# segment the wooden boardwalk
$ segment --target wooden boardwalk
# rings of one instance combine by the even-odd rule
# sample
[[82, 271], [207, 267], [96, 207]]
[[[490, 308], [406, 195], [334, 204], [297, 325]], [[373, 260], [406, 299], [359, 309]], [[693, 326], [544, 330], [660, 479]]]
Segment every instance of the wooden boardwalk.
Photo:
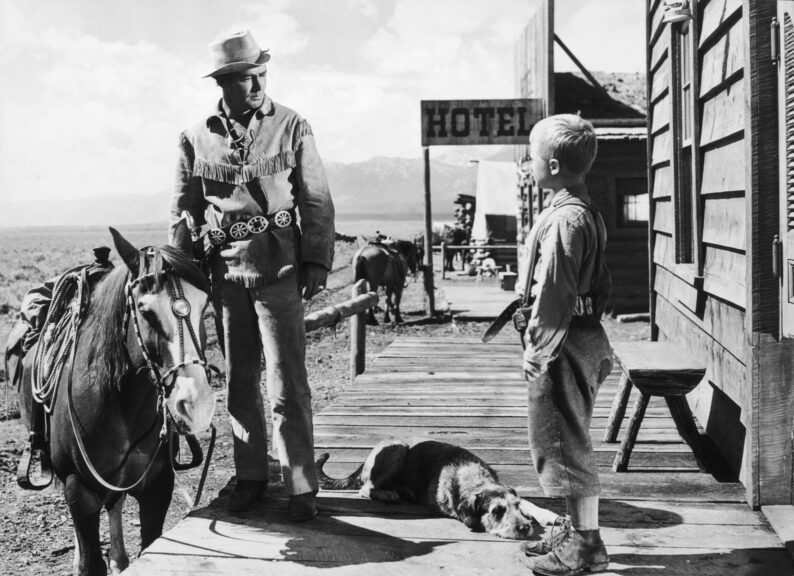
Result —
[[[359, 499], [354, 492], [320, 492], [320, 516], [310, 523], [295, 525], [286, 521], [284, 496], [275, 496], [262, 506], [238, 517], [226, 513], [223, 498], [193, 513], [153, 544], [126, 572], [132, 576], [171, 575], [292, 574], [365, 575], [483, 574], [508, 575], [528, 573], [516, 543], [469, 531], [463, 524], [450, 519], [429, 517], [421, 507], [410, 505], [386, 505]], [[524, 495], [547, 507], [563, 512], [560, 501], [543, 498], [535, 478], [526, 444], [526, 385], [520, 373], [520, 349], [509, 333], [486, 346], [473, 339], [448, 338], [444, 339], [398, 338], [335, 404], [315, 416], [316, 453], [331, 452], [327, 472], [340, 477], [353, 471], [373, 444], [383, 438], [419, 436], [456, 443], [479, 454]], [[794, 573], [791, 560], [762, 513], [751, 511], [743, 501], [744, 489], [737, 483], [720, 483], [699, 471], [688, 447], [682, 443], [662, 401], [652, 400], [627, 474], [612, 473], [610, 467], [618, 446], [600, 442], [618, 376], [613, 372], [599, 395], [592, 429], [603, 485], [601, 512], [602, 532], [612, 560], [608, 574], [631, 575], [659, 574], [788, 576]]]
[[502, 290], [496, 277], [488, 277], [478, 280], [472, 278], [453, 274], [449, 279], [439, 281], [445, 297], [445, 305], [453, 317], [459, 320], [473, 321], [480, 320], [493, 320], [515, 297], [515, 292]]

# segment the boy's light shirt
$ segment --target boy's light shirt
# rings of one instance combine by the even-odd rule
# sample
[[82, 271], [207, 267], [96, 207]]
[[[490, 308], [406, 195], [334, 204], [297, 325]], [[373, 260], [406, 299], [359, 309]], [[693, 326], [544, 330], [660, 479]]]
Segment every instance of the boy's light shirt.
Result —
[[[555, 194], [549, 207], [541, 213], [527, 240], [527, 246], [531, 245], [533, 235], [538, 234], [539, 240], [532, 285], [530, 289], [533, 299], [532, 309], [525, 337], [524, 366], [530, 365], [541, 374], [547, 370], [548, 366], [557, 356], [567, 334], [578, 295], [585, 295], [590, 291], [598, 260], [594, 252], [597, 248], [597, 232], [587, 210], [573, 204], [552, 210], [568, 199], [575, 196], [591, 205], [591, 199], [583, 187], [576, 195], [563, 188]], [[523, 290], [526, 282], [522, 282], [519, 289]], [[527, 249], [525, 257], [530, 256]]]

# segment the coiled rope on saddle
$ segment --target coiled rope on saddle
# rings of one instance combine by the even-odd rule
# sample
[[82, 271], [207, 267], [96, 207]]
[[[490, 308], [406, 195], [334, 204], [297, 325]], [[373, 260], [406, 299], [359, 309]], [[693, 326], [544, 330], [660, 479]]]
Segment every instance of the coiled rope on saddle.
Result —
[[32, 367], [32, 392], [34, 400], [43, 406], [45, 411], [50, 414], [56, 399], [60, 381], [76, 338], [76, 334], [84, 317], [88, 302], [88, 267], [77, 267], [60, 276], [54, 285], [52, 299], [45, 322], [39, 335], [39, 344], [34, 355]]
[[[70, 269], [55, 281], [44, 321], [38, 331], [32, 330], [26, 335], [24, 349], [29, 350], [33, 345], [38, 344], [32, 362], [31, 391], [33, 400], [29, 436], [29, 446], [23, 453], [17, 469], [17, 483], [21, 488], [33, 490], [42, 490], [51, 484], [53, 477], [48, 445], [49, 435], [49, 416], [55, 404], [60, 384], [66, 366], [70, 363], [80, 327], [85, 317], [89, 304], [91, 285], [113, 268], [108, 259], [110, 249], [103, 247], [94, 250], [96, 261], [89, 265], [83, 265]], [[31, 478], [31, 472], [36, 462], [40, 470], [39, 479]]]

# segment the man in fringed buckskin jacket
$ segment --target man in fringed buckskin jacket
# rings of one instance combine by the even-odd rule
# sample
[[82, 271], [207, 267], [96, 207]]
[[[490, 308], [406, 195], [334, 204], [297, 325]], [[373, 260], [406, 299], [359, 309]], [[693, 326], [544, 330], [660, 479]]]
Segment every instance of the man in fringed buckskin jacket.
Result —
[[209, 240], [209, 260], [217, 312], [222, 313], [228, 386], [228, 405], [233, 431], [237, 482], [229, 498], [228, 508], [234, 512], [247, 511], [266, 495], [268, 476], [267, 443], [261, 386], [260, 356], [264, 352], [267, 374], [267, 387], [273, 415], [273, 442], [278, 450], [284, 483], [289, 497], [289, 519], [296, 521], [310, 520], [317, 514], [316, 495], [318, 486], [314, 463], [311, 394], [305, 368], [304, 308], [301, 297], [309, 299], [324, 288], [334, 253], [334, 210], [325, 174], [309, 123], [295, 112], [272, 101], [264, 92], [269, 54], [259, 48], [249, 31], [233, 34], [209, 46], [215, 69], [206, 76], [214, 78], [224, 94], [213, 114], [181, 134], [176, 186], [171, 207], [172, 225], [187, 211]]

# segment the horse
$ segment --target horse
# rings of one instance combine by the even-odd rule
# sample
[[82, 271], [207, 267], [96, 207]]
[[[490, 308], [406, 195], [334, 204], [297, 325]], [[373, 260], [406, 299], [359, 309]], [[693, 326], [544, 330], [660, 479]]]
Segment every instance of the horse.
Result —
[[[442, 242], [448, 245], [466, 245], [469, 241], [469, 235], [466, 229], [456, 224], [452, 224], [443, 222], [434, 222], [432, 226], [432, 236], [431, 238], [433, 246], [440, 246]], [[449, 271], [454, 269], [454, 260], [456, 251], [451, 250], [447, 250], [443, 264], [444, 270]], [[419, 259], [421, 262], [424, 258], [424, 234], [420, 234], [415, 237], [414, 241], [420, 254]], [[466, 256], [462, 255], [461, 257], [466, 261]]]
[[[445, 224], [439, 235], [439, 244], [442, 242], [447, 245], [458, 246], [468, 243], [468, 234], [465, 228], [457, 225], [451, 226]], [[446, 250], [445, 257], [443, 264], [445, 272], [454, 270], [454, 259], [457, 251], [451, 250]], [[465, 254], [461, 253], [461, 258], [465, 263]]]
[[[384, 286], [386, 295], [386, 308], [383, 319], [384, 323], [390, 323], [390, 313], [394, 314], [394, 323], [403, 323], [399, 308], [408, 270], [415, 277], [418, 265], [417, 250], [415, 243], [409, 240], [396, 240], [388, 245], [377, 243], [371, 243], [357, 251], [353, 259], [353, 267], [356, 281], [363, 279], [367, 280], [370, 290], [377, 290], [379, 286]], [[368, 311], [368, 320], [370, 324], [377, 324], [373, 308]]]
[[[121, 516], [125, 495], [129, 492], [139, 502], [141, 549], [147, 548], [162, 532], [174, 485], [174, 470], [168, 452], [166, 419], [172, 421], [178, 432], [195, 435], [209, 428], [215, 407], [215, 396], [210, 385], [204, 353], [207, 338], [203, 326], [203, 315], [209, 300], [209, 287], [206, 278], [189, 256], [190, 234], [184, 221], [178, 226], [175, 243], [183, 249], [170, 246], [148, 247], [139, 251], [117, 231], [110, 228], [116, 250], [125, 265], [115, 267], [97, 282], [71, 348], [69, 361], [57, 379], [60, 393], [55, 394], [50, 405], [48, 455], [53, 474], [60, 480], [73, 524], [75, 536], [74, 573], [79, 576], [105, 575], [107, 571], [100, 544], [99, 524], [102, 507], [108, 511], [110, 531], [110, 566], [114, 575], [127, 567], [129, 560], [124, 546]], [[36, 349], [46, 338], [42, 337], [18, 363], [21, 374], [19, 405], [25, 424], [30, 425], [33, 412], [33, 368]]]

